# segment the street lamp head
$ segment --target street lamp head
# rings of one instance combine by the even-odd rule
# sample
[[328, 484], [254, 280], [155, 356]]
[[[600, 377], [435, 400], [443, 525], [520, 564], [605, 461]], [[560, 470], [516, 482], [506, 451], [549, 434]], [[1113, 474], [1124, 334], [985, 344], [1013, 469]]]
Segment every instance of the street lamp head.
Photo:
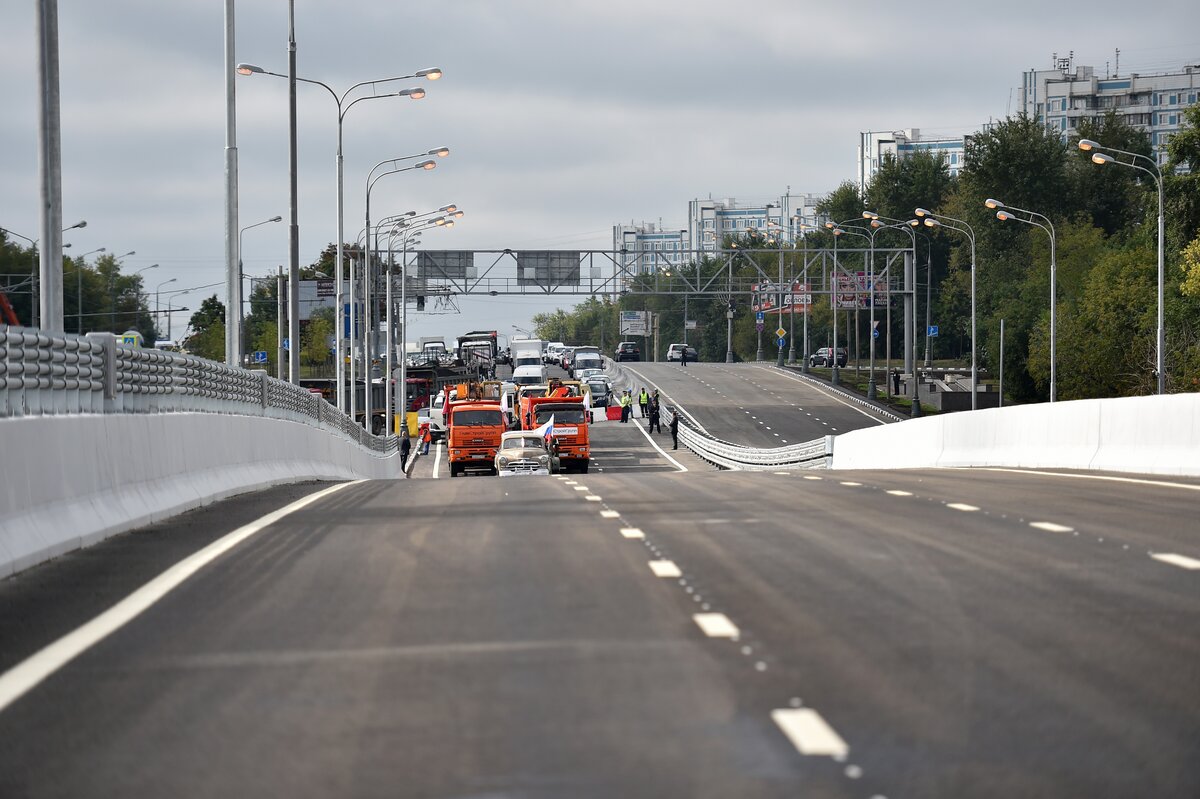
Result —
[[917, 217], [923, 218], [931, 216], [931, 212], [923, 208], [919, 207], [915, 209], [915, 213]]
[[989, 209], [1005, 208], [1005, 204], [998, 200], [991, 198], [987, 198], [984, 204]]
[[456, 210], [448, 215], [454, 218], [462, 218], [465, 212], [461, 210]]
[[439, 148], [434, 149], [427, 152], [427, 155], [433, 155], [439, 157], [443, 157], [447, 156], [450, 152], [449, 148], [444, 146]]
[[402, 215], [402, 216], [413, 217], [417, 215], [417, 213], [415, 210], [411, 210]]
[[835, 229], [836, 225], [831, 221], [826, 221], [828, 222], [824, 223], [826, 228], [831, 230]]
[[883, 226], [883, 223], [877, 218], [872, 218], [870, 222], [870, 226], [877, 229]]
[[259, 66], [246, 63], [239, 63], [236, 68], [236, 72], [240, 75], [247, 76], [254, 74], [261, 74], [265, 73], [265, 70]]
[[1092, 154], [1091, 158], [1092, 162], [1101, 165], [1113, 162], [1115, 160], [1113, 157], [1106, 154], [1097, 152]]
[[1101, 146], [1095, 141], [1087, 139], [1080, 139], [1078, 142], [1079, 149], [1085, 151], [1090, 151]]
[[447, 221], [445, 217], [437, 217], [432, 220], [433, 224], [437, 226], [441, 226], [445, 225]]
[[879, 214], [867, 210], [862, 211], [862, 217], [865, 219], [874, 220], [878, 220]]
[[432, 160], [427, 160], [416, 164], [417, 168], [422, 169], [428, 171], [436, 168], [436, 161]]
[[281, 222], [283, 218], [279, 215], [278, 215], [267, 221], [272, 222]]
[[443, 75], [441, 68], [427, 68], [419, 70], [415, 73], [415, 77], [423, 77], [431, 80], [439, 80]]
[[926, 216], [923, 220], [925, 226], [932, 228], [940, 226], [941, 224], [939, 221], [931, 217]]
[[64, 233], [68, 230], [85, 228], [87, 226], [87, 222], [84, 220], [82, 220], [63, 230]]
[[832, 230], [834, 237], [842, 235], [846, 232], [841, 229], [836, 227], [832, 227]]
[[916, 228], [921, 226], [921, 219], [912, 219], [907, 222], [909, 226]]
[[445, 221], [444, 226], [448, 228], [453, 227], [455, 223], [453, 219], [449, 219]]
[[1002, 210], [996, 212], [996, 218], [1002, 221], [1006, 221], [1013, 218], [1011, 214]]
[[424, 98], [426, 95], [425, 89], [418, 87], [414, 88], [410, 88], [401, 90], [396, 92], [396, 96], [402, 97], [407, 96], [414, 100], [418, 100]]

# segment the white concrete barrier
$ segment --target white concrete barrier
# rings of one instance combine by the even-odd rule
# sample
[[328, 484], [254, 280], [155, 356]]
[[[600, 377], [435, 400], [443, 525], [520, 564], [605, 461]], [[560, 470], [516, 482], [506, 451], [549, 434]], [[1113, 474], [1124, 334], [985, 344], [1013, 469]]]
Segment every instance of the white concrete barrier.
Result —
[[1142, 397], [1069, 401], [947, 414], [845, 433], [835, 439], [832, 468], [853, 469], [989, 466], [1025, 468], [1064, 468], [1200, 476], [1200, 393]]
[[248, 416], [202, 413], [88, 415], [0, 419], [0, 448], [5, 460], [4, 479], [0, 484], [0, 577], [123, 531], [130, 530], [227, 497], [273, 485], [315, 479], [395, 478], [400, 475], [399, 452], [375, 453], [325, 429], [296, 422]]

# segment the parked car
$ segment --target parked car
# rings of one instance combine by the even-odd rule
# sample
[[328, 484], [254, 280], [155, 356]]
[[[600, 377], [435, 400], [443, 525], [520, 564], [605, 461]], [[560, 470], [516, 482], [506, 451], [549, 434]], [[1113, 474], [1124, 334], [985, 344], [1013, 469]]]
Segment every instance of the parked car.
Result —
[[683, 353], [686, 351], [686, 357], [688, 362], [696, 362], [698, 359], [698, 353], [696, 349], [688, 345], [680, 344], [673, 344], [668, 347], [666, 355], [666, 361], [670, 362], [675, 361], [681, 361]]
[[640, 361], [640, 347], [636, 342], [626, 341], [618, 344], [615, 354], [615, 360], [620, 361]]
[[[832, 348], [824, 347], [819, 349], [809, 357], [809, 363], [810, 367], [822, 366], [823, 367], [831, 367], [833, 361]], [[845, 367], [847, 362], [847, 352], [845, 348], [837, 348], [837, 367]]]

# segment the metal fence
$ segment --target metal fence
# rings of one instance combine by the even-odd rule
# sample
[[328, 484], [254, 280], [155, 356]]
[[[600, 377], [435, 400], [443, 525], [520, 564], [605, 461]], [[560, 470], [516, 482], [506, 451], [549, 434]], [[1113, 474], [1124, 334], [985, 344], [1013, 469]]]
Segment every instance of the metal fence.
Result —
[[679, 441], [705, 460], [723, 469], [751, 471], [773, 471], [791, 469], [820, 469], [829, 468], [832, 458], [834, 436], [830, 435], [804, 443], [772, 448], [755, 448], [731, 443], [706, 435], [688, 423], [684, 415], [679, 414], [680, 422], [678, 432]]
[[75, 414], [204, 412], [257, 416], [299, 422], [327, 429], [377, 452], [390, 452], [397, 447], [395, 436], [373, 436], [319, 396], [296, 385], [269, 377], [265, 371], [249, 371], [189, 355], [120, 345], [111, 333], [91, 333], [84, 336], [48, 333], [37, 329], [0, 326], [0, 418]]

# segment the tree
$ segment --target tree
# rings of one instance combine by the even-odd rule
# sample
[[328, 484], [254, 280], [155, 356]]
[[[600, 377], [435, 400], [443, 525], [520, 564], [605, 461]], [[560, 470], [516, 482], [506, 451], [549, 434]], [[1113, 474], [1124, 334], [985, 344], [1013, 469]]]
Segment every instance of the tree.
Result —
[[1136, 170], [1122, 168], [1100, 167], [1091, 162], [1092, 152], [1080, 150], [1077, 146], [1079, 139], [1087, 139], [1118, 149], [1152, 158], [1151, 142], [1146, 134], [1128, 124], [1124, 115], [1111, 110], [1098, 119], [1082, 118], [1077, 125], [1078, 135], [1072, 138], [1071, 156], [1068, 160], [1068, 176], [1073, 205], [1090, 213], [1093, 223], [1110, 236], [1127, 230], [1144, 220], [1148, 209], [1157, 207], [1156, 189], [1149, 177]]
[[199, 309], [193, 314], [189, 321], [189, 334], [184, 342], [184, 349], [198, 356], [216, 361], [223, 361], [225, 356], [225, 334], [226, 310], [215, 294], [202, 302]]

